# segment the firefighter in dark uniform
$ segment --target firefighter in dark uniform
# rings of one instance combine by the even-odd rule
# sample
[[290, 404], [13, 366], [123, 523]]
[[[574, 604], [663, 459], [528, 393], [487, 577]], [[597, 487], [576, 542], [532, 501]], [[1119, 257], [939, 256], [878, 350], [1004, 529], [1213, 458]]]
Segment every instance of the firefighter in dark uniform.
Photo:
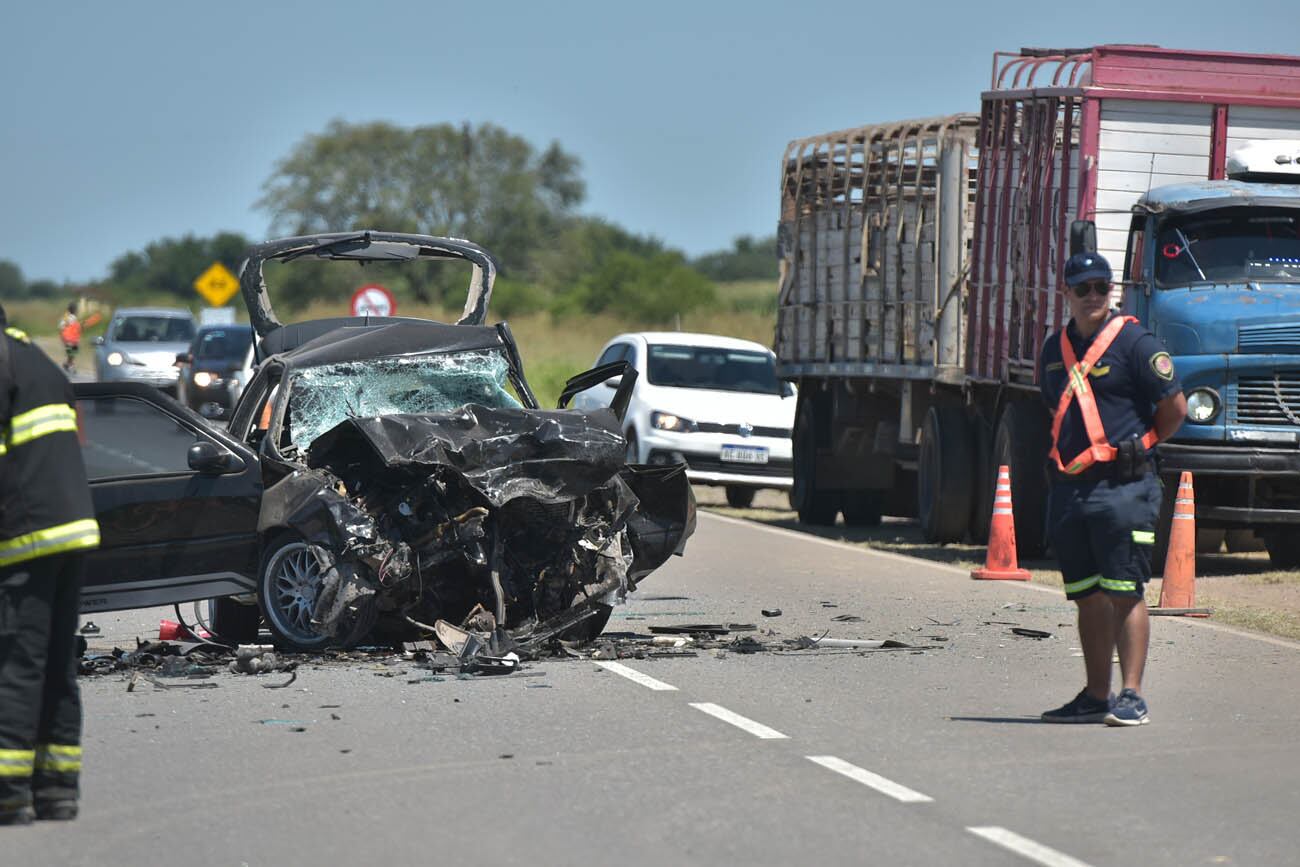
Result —
[[[1149, 619], [1144, 597], [1161, 498], [1152, 452], [1155, 444], [1175, 434], [1186, 416], [1186, 402], [1169, 353], [1157, 338], [1131, 318], [1110, 309], [1111, 267], [1098, 253], [1079, 253], [1065, 265], [1065, 292], [1072, 318], [1064, 330], [1049, 336], [1040, 354], [1039, 377], [1042, 393], [1053, 415], [1048, 530], [1065, 582], [1066, 598], [1076, 603], [1087, 685], [1071, 702], [1041, 715], [1046, 722], [1140, 725], [1149, 721], [1141, 689], [1149, 639]], [[1119, 696], [1110, 693], [1112, 655], [1118, 651], [1123, 682]]]
[[0, 308], [0, 504], [0, 824], [28, 824], [34, 819], [75, 819], [81, 758], [81, 713], [75, 648], [83, 552], [98, 545], [99, 538], [78, 438], [74, 396], [70, 384], [58, 367], [19, 330], [8, 326]]

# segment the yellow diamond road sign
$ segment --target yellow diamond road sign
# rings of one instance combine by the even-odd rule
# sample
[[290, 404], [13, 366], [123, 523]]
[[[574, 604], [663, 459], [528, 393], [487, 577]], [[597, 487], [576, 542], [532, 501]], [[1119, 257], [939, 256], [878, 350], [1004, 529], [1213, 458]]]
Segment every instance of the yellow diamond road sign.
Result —
[[204, 271], [193, 284], [196, 291], [213, 307], [223, 307], [239, 289], [238, 280], [221, 262], [215, 262]]

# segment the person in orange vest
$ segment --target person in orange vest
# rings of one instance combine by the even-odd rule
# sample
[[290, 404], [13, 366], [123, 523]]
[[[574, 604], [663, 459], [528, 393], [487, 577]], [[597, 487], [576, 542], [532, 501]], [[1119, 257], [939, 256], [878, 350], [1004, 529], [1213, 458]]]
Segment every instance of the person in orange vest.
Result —
[[[1133, 318], [1119, 315], [1110, 305], [1112, 267], [1102, 255], [1090, 252], [1073, 255], [1065, 264], [1064, 277], [1071, 318], [1066, 328], [1049, 336], [1040, 354], [1038, 375], [1042, 394], [1053, 414], [1049, 471], [1052, 476], [1047, 530], [1064, 578], [1066, 597], [1075, 603], [1086, 674], [1086, 687], [1069, 703], [1041, 714], [1045, 722], [1133, 726], [1147, 723], [1150, 715], [1141, 691], [1149, 638], [1149, 620], [1144, 598], [1162, 493], [1152, 454], [1155, 445], [1178, 431], [1186, 414], [1186, 401], [1170, 355], [1161, 342]], [[1112, 656], [1118, 651], [1123, 684], [1118, 696], [1111, 695]]]
[[19, 329], [7, 327], [0, 307], [0, 482], [0, 825], [30, 824], [34, 819], [67, 820], [77, 816], [81, 755], [82, 712], [77, 681], [76, 635], [84, 551], [98, 547], [100, 537], [82, 456], [72, 386], [49, 357]]
[[99, 314], [93, 312], [83, 324], [77, 314], [77, 301], [69, 302], [66, 312], [61, 317], [58, 324], [59, 334], [65, 350], [65, 358], [62, 369], [67, 373], [73, 373], [75, 369], [76, 359], [82, 334], [83, 325], [87, 327], [95, 325], [100, 319]]

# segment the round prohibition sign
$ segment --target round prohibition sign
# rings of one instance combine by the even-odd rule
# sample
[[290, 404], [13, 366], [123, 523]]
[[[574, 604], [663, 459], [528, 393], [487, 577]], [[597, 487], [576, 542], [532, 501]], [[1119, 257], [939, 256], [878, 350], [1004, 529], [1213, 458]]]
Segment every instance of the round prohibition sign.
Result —
[[351, 312], [353, 316], [387, 317], [394, 314], [396, 307], [394, 296], [387, 288], [377, 284], [368, 284], [357, 289], [354, 293], [351, 300]]

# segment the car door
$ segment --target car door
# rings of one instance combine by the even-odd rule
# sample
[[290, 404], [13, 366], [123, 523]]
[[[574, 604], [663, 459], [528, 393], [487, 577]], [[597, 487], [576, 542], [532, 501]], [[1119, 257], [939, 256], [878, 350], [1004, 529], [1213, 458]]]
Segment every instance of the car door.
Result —
[[78, 383], [74, 385], [82, 450], [101, 536], [101, 546], [87, 555], [81, 611], [94, 612], [153, 606], [254, 591], [256, 585], [258, 512], [261, 498], [261, 479], [257, 458], [250, 449], [152, 387], [136, 383]]
[[[609, 406], [614, 396], [618, 383], [618, 378], [612, 378], [603, 383], [574, 395], [573, 404], [576, 409], [588, 411]], [[631, 345], [622, 341], [610, 345], [603, 351], [593, 368], [623, 360], [629, 360]]]

